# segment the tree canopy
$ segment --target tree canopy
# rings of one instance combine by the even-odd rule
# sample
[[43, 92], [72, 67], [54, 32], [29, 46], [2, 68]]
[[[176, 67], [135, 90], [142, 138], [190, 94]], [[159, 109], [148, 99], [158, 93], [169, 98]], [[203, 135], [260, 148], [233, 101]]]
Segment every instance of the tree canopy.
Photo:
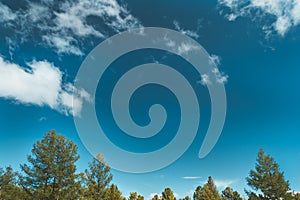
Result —
[[246, 191], [250, 199], [268, 199], [272, 200], [289, 198], [287, 196], [291, 195], [287, 192], [290, 190], [289, 186], [289, 182], [285, 180], [283, 172], [280, 172], [279, 166], [272, 156], [265, 154], [264, 150], [260, 149], [256, 160], [255, 169], [250, 171], [249, 175], [246, 179], [247, 183], [250, 187], [254, 189], [254, 192]]
[[[10, 166], [3, 168], [0, 167], [0, 200], [127, 200], [144, 200], [144, 197], [136, 192], [130, 192], [128, 198], [124, 197], [116, 184], [111, 184], [113, 177], [110, 166], [104, 162], [104, 158], [99, 154], [88, 163], [88, 167], [83, 173], [77, 172], [76, 163], [80, 157], [77, 151], [77, 146], [70, 140], [52, 130], [45, 134], [42, 140], [38, 140], [33, 146], [31, 154], [27, 156], [28, 163], [20, 165], [21, 172], [14, 171]], [[280, 199], [287, 200], [300, 200], [300, 194], [290, 191], [289, 183], [284, 177], [284, 173], [280, 170], [279, 165], [274, 158], [269, 155], [265, 154], [264, 150], [260, 149], [256, 161], [255, 168], [249, 171], [249, 175], [246, 180], [251, 189], [246, 191], [249, 200], [276, 200]], [[231, 188], [227, 186], [220, 194], [217, 188], [212, 177], [209, 176], [207, 182], [203, 185], [196, 186], [193, 196], [193, 200], [241, 200], [245, 198]], [[165, 188], [161, 195], [155, 195], [151, 200], [177, 200], [171, 188]], [[179, 198], [179, 200], [192, 200], [188, 195], [183, 198]]]

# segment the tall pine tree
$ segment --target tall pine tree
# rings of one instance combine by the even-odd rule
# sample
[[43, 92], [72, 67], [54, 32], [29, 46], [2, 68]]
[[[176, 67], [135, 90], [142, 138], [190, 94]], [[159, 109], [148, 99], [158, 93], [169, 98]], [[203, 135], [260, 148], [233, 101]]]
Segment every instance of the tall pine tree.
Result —
[[200, 186], [197, 187], [194, 193], [194, 197], [193, 195], [194, 200], [221, 200], [221, 198], [217, 190], [216, 185], [215, 185], [213, 180], [211, 176], [208, 179], [207, 183], [202, 187]]
[[29, 195], [31, 195], [32, 199], [55, 200], [59, 200], [61, 199], [66, 200], [70, 199], [71, 200], [78, 199], [81, 187], [80, 182], [77, 181], [79, 174], [76, 174], [76, 167], [75, 162], [79, 159], [79, 155], [77, 153], [77, 146], [71, 141], [67, 139], [62, 135], [58, 134], [57, 135], [54, 130], [48, 132], [41, 141], [37, 141], [34, 145], [32, 150], [32, 154], [27, 157], [29, 164], [20, 165], [23, 172], [20, 182]]
[[291, 195], [288, 193], [289, 189], [289, 183], [284, 178], [284, 173], [279, 171], [279, 166], [274, 159], [269, 155], [265, 154], [263, 149], [260, 149], [256, 162], [255, 169], [250, 171], [249, 176], [245, 179], [247, 180], [247, 184], [253, 188], [255, 192], [246, 191], [250, 199], [262, 199], [262, 200], [266, 199], [270, 200], [285, 199]]
[[176, 200], [176, 199], [173, 192], [170, 188], [165, 188], [165, 189], [162, 193], [162, 200]]
[[110, 172], [110, 168], [104, 161], [103, 157], [99, 154], [98, 154], [89, 165], [89, 169], [84, 171], [86, 172], [85, 173], [87, 181], [87, 188], [85, 192], [85, 197], [90, 198], [94, 200], [102, 200], [104, 197], [106, 188], [108, 187], [113, 177], [111, 173]]

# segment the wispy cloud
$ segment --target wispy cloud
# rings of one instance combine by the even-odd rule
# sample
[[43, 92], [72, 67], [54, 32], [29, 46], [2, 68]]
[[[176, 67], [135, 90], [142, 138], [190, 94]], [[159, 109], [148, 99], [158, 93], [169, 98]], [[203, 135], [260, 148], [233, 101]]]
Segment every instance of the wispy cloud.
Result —
[[[300, 24], [300, 0], [248, 0], [244, 1], [234, 0], [219, 0], [219, 5], [229, 8], [229, 13], [223, 10], [220, 12], [225, 13], [225, 17], [230, 21], [234, 21], [239, 17], [250, 17], [254, 19], [257, 18], [263, 18], [266, 24], [262, 24], [262, 29], [265, 31], [267, 36], [273, 31], [277, 32], [279, 35], [284, 36], [291, 28]], [[273, 21], [267, 20], [266, 16], [271, 16], [275, 17]]]
[[227, 83], [228, 81], [228, 75], [223, 73], [224, 72], [220, 72], [218, 68], [214, 68], [213, 67], [212, 72], [215, 76], [217, 82], [223, 84]]
[[[230, 179], [226, 180], [216, 179], [215, 178], [214, 183], [219, 190], [221, 190], [225, 189], [225, 188], [230, 186], [238, 181], [239, 180], [233, 179], [235, 180], [228, 180]], [[207, 181], [201, 181], [200, 184], [203, 185], [207, 183]]]
[[214, 182], [218, 189], [223, 189], [231, 185], [237, 181], [235, 180], [215, 180]]
[[193, 51], [198, 50], [199, 50], [199, 46], [194, 44], [190, 42], [178, 42], [169, 38], [170, 37], [166, 36], [163, 39], [163, 40], [168, 48], [169, 47], [178, 54], [181, 55], [188, 54]]
[[46, 106], [68, 115], [72, 115], [76, 116], [80, 115], [81, 108], [84, 100], [90, 100], [90, 96], [85, 90], [76, 88], [70, 83], [62, 84], [62, 72], [55, 66], [53, 64], [46, 61], [33, 61], [27, 64], [27, 70], [21, 66], [17, 64], [9, 62], [0, 57], [0, 97], [14, 100], [19, 103], [36, 105], [39, 106]]
[[226, 84], [228, 81], [229, 76], [223, 72], [220, 71], [218, 67], [222, 66], [221, 65], [221, 60], [220, 56], [215, 55], [211, 55], [209, 58], [209, 63], [213, 66], [212, 70], [207, 73], [201, 74], [201, 79], [197, 82], [205, 86], [206, 85], [212, 84], [212, 81], [214, 81], [221, 84]]
[[23, 8], [14, 10], [0, 2], [0, 22], [3, 22], [0, 27], [6, 29], [11, 28], [7, 36], [11, 39], [18, 40], [17, 42], [20, 43], [30, 40], [54, 49], [58, 53], [81, 55], [85, 54], [83, 51], [84, 49], [83, 44], [89, 37], [104, 38], [108, 36], [108, 32], [119, 32], [125, 30], [142, 26], [139, 20], [132, 15], [125, 5], [121, 5], [115, 0], [80, 0], [70, 1], [66, 0], [60, 1], [45, 1], [42, 0], [33, 2], [27, 1], [23, 3], [28, 4]]
[[199, 176], [185, 176], [181, 178], [185, 179], [201, 179], [203, 177]]
[[148, 196], [147, 200], [151, 200], [155, 195], [160, 196], [158, 193], [152, 193]]
[[197, 32], [197, 31], [188, 30], [184, 29], [181, 27], [180, 26], [179, 22], [175, 20], [174, 19], [173, 23], [175, 27], [175, 29], [183, 34], [187, 35], [188, 36], [192, 37], [196, 39], [200, 37], [199, 36]]
[[0, 3], [0, 22], [8, 22], [16, 19], [17, 17], [18, 16], [14, 13], [12, 11], [9, 7], [1, 3], [3, 2], [0, 2]]

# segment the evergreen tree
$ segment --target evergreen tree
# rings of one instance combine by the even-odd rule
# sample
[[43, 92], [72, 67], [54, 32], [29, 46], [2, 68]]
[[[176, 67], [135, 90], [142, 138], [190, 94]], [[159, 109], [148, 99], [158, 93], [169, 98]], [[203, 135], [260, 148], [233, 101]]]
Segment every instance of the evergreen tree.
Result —
[[153, 195], [155, 196], [151, 199], [154, 200], [160, 200], [161, 198], [157, 195]]
[[233, 191], [233, 189], [229, 187], [226, 187], [222, 192], [222, 200], [242, 200], [241, 196], [240, 195], [237, 191]]
[[105, 190], [105, 192], [104, 196], [102, 200], [126, 200], [126, 198], [122, 196], [122, 193], [121, 193], [116, 185], [112, 184], [110, 187]]
[[213, 180], [211, 176], [208, 179], [208, 181], [203, 187], [199, 186], [196, 189], [193, 196], [194, 200], [221, 200], [221, 198], [218, 192]]
[[[289, 189], [289, 185], [288, 181], [285, 181], [284, 177], [284, 173], [279, 171], [279, 166], [271, 156], [265, 154], [263, 149], [260, 149], [258, 156], [256, 161], [255, 170], [251, 170], [248, 177], [246, 178], [247, 184], [255, 190], [255, 192], [246, 191], [250, 199], [263, 199], [261, 200], [268, 199], [273, 200], [280, 199], [284, 199], [289, 198], [286, 196], [290, 196], [288, 193]], [[256, 194], [257, 192], [262, 194]]]
[[193, 199], [196, 200], [201, 200], [204, 198], [202, 197], [203, 195], [202, 196], [203, 191], [202, 193], [203, 190], [201, 186], [198, 186], [195, 191], [193, 195]]
[[33, 199], [53, 200], [68, 199], [73, 200], [79, 198], [79, 194], [81, 190], [81, 186], [78, 180], [80, 174], [76, 174], [76, 167], [75, 162], [79, 159], [79, 155], [77, 153], [77, 147], [74, 143], [63, 136], [54, 132], [56, 131], [49, 131], [43, 138], [42, 140], [35, 143], [32, 150], [32, 154], [27, 157], [29, 165], [25, 164], [20, 166], [25, 176], [22, 176], [20, 181], [25, 190], [31, 195]]
[[87, 189], [84, 196], [88, 198], [90, 198], [94, 200], [102, 200], [104, 197], [105, 191], [106, 189], [109, 185], [113, 177], [110, 172], [110, 168], [104, 161], [103, 157], [99, 154], [98, 154], [89, 165], [89, 170], [85, 170], [86, 180], [87, 178]]
[[11, 167], [6, 167], [6, 168], [4, 171], [1, 167], [0, 170], [0, 199], [9, 200], [25, 200], [29, 198], [27, 194], [19, 187], [17, 178], [18, 174], [16, 172], [15, 173]]
[[130, 192], [130, 196], [129, 196], [128, 200], [144, 200], [144, 197], [143, 196], [138, 194], [135, 192]]
[[176, 200], [176, 198], [174, 196], [173, 192], [170, 188], [166, 188], [162, 193], [162, 200]]

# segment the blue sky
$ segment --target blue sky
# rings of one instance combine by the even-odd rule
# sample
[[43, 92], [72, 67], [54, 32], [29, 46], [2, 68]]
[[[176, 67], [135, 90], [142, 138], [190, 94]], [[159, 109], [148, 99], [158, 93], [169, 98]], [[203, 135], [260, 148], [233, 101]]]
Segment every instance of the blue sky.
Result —
[[[136, 191], [147, 197], [153, 193], [159, 193], [166, 187], [171, 187], [180, 197], [188, 194], [199, 185], [204, 183], [209, 175], [214, 177], [220, 191], [228, 185], [242, 193], [246, 185], [245, 178], [254, 165], [257, 152], [261, 147], [275, 158], [280, 165], [293, 190], [300, 191], [300, 177], [299, 170], [300, 160], [300, 88], [299, 69], [300, 35], [300, 0], [278, 1], [265, 0], [259, 1], [252, 0], [238, 1], [230, 0], [208, 1], [161, 1], [157, 0], [147, 1], [84, 0], [80, 1], [16, 1], [0, 0], [0, 151], [0, 166], [12, 165], [17, 171], [20, 163], [26, 162], [26, 155], [30, 153], [33, 143], [49, 130], [54, 129], [68, 137], [78, 145], [81, 158], [78, 162], [79, 171], [85, 169], [92, 158], [79, 138], [72, 117], [80, 115], [83, 103], [90, 98], [84, 89], [75, 87], [74, 83], [77, 72], [88, 53], [102, 41], [120, 32], [140, 27], [162, 27], [176, 30], [194, 39], [204, 47], [220, 70], [220, 75], [225, 86], [227, 98], [227, 112], [225, 124], [219, 141], [209, 155], [203, 159], [198, 159], [198, 153], [209, 123], [210, 111], [209, 98], [205, 84], [197, 86], [201, 110], [201, 119], [199, 132], [189, 149], [173, 164], [161, 170], [144, 174], [132, 174], [113, 170], [114, 180], [125, 196], [131, 191]], [[165, 101], [164, 98], [173, 99], [173, 95], [155, 86], [146, 96], [142, 94], [143, 90], [136, 92], [132, 108], [133, 112], [139, 110], [141, 105], [154, 103], [156, 97], [168, 106], [167, 111], [172, 112], [166, 128], [170, 132], [177, 127], [178, 115], [177, 101]], [[166, 53], [150, 50], [145, 53], [137, 52], [116, 61], [127, 67], [153, 59], [175, 66], [187, 66], [181, 59], [176, 59], [169, 55], [167, 60], [160, 59]], [[112, 135], [112, 140], [121, 147], [136, 152], [148, 151], [163, 146], [173, 136], [160, 137], [153, 141], [153, 145], [144, 146], [137, 143], [124, 140]], [[120, 72], [107, 74], [101, 82], [108, 85], [115, 80]], [[138, 114], [134, 115], [139, 123], [147, 123], [147, 119]], [[197, 79], [197, 75], [188, 70], [182, 70], [192, 79]], [[101, 104], [97, 110], [99, 115], [108, 108]], [[106, 130], [114, 130], [113, 123], [106, 122]], [[106, 120], [112, 120], [106, 112]], [[133, 61], [129, 56], [139, 58]], [[97, 95], [104, 95], [101, 90]]]

